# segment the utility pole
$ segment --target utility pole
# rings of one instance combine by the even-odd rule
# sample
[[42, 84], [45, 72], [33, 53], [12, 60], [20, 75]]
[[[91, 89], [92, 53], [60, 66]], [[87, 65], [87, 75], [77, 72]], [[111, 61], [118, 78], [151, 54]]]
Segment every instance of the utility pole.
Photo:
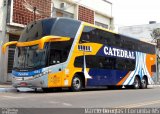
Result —
[[159, 75], [159, 60], [158, 62], [159, 58], [159, 54], [160, 44], [160, 28], [156, 28], [154, 29], [153, 30], [151, 34], [151, 38], [152, 37], [154, 41], [155, 39], [156, 45], [156, 56], [157, 54], [156, 58], [157, 57], [156, 61], [157, 59], [156, 64], [156, 69], [157, 73], [155, 74], [157, 74], [156, 81], [158, 84], [160, 80], [158, 79], [160, 78]]
[[159, 74], [159, 54], [160, 42], [160, 38], [158, 39], [157, 40], [157, 44], [156, 49], [157, 47], [156, 51], [157, 57], [157, 68], [156, 66], [157, 70], [156, 68], [157, 74], [157, 82], [158, 84], [160, 80], [158, 79], [160, 79]]
[[7, 81], [7, 76], [5, 72], [6, 71], [5, 68], [6, 65], [3, 63], [5, 63], [4, 59], [5, 61], [5, 55], [2, 54], [2, 47], [6, 39], [6, 27], [7, 13], [8, 0], [3, 0], [2, 13], [3, 11], [2, 22], [2, 37], [0, 39], [0, 82], [4, 82]]

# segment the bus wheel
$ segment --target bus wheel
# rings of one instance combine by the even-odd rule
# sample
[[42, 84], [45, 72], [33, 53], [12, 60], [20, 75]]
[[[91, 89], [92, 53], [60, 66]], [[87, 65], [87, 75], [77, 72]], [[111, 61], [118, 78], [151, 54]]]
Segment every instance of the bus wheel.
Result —
[[140, 80], [140, 79], [136, 76], [134, 80], [133, 87], [135, 89], [139, 89], [141, 85]]
[[147, 87], [147, 79], [144, 77], [141, 82], [141, 87], [142, 89], [146, 89]]
[[75, 75], [72, 80], [71, 90], [75, 92], [80, 91], [82, 88], [82, 80], [79, 75]]

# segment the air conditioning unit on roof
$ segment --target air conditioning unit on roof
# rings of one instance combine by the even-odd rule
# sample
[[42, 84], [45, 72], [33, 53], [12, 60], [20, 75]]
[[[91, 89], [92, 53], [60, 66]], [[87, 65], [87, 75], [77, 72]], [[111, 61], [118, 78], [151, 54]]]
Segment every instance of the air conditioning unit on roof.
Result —
[[66, 8], [66, 4], [67, 3], [64, 2], [60, 3], [60, 7], [61, 9], [65, 9]]

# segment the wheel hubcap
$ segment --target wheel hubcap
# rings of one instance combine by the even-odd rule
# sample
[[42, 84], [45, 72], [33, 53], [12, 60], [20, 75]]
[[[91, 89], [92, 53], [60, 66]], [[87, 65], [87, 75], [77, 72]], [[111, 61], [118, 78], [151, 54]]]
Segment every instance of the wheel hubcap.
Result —
[[146, 86], [146, 82], [143, 78], [142, 83], [143, 84], [141, 85]]
[[136, 78], [135, 83], [135, 87], [138, 88], [139, 88], [139, 82]]
[[73, 79], [73, 86], [76, 88], [74, 89], [79, 89], [81, 85], [81, 83], [80, 79], [76, 77], [76, 78]]

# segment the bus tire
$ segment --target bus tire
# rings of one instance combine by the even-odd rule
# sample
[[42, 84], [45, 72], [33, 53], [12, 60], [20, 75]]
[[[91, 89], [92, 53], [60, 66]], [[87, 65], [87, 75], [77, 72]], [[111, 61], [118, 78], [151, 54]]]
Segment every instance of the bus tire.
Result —
[[147, 85], [147, 81], [146, 77], [143, 77], [142, 81], [141, 79], [141, 89], [146, 89], [148, 84]]
[[71, 91], [76, 92], [81, 91], [83, 84], [81, 77], [78, 75], [76, 73], [72, 80], [71, 89]]
[[140, 89], [141, 85], [140, 79], [136, 76], [134, 80], [133, 87], [135, 89]]

